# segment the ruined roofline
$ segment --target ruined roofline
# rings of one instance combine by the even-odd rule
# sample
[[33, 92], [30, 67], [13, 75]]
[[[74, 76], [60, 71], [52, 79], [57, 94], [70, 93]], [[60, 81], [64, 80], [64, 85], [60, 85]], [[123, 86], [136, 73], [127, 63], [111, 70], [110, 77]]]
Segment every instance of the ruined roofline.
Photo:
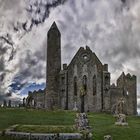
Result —
[[71, 61], [67, 67], [69, 68], [69, 67], [72, 63], [76, 57], [79, 53], [81, 51], [91, 51], [89, 52], [93, 53], [91, 49], [89, 49], [91, 48], [86, 45], [85, 47], [80, 47], [76, 53], [75, 54]]
[[126, 76], [126, 77], [131, 79], [136, 78], [136, 75], [131, 75], [129, 72]]
[[94, 51], [93, 53], [89, 46], [86, 46], [85, 50], [90, 51], [95, 57], [96, 61], [102, 65], [103, 66], [102, 62], [100, 60], [95, 53]]
[[95, 54], [95, 58], [97, 62], [98, 62], [103, 66], [102, 62], [100, 60], [95, 53], [94, 51], [93, 54], [94, 56]]
[[96, 62], [99, 63], [101, 63], [99, 64], [103, 66], [102, 62], [101, 62], [95, 53], [95, 52], [92, 51], [89, 46], [86, 45], [85, 47], [80, 47], [76, 53], [75, 54], [68, 66], [69, 69], [69, 67], [73, 62], [76, 57], [79, 53], [81, 51], [87, 51], [91, 53], [91, 54], [95, 56], [96, 57], [94, 57]]
[[74, 56], [68, 65], [68, 69], [69, 67], [72, 63], [78, 54], [81, 50], [85, 50], [84, 47], [80, 47], [77, 52], [76, 52]]
[[30, 91], [29, 90], [28, 95], [31, 95], [37, 93], [44, 93], [45, 89], [41, 90], [43, 89], [39, 89], [39, 90]]
[[136, 79], [136, 75], [132, 75], [129, 73], [125, 74], [123, 71], [122, 73], [117, 79], [117, 81], [122, 78], [124, 79], [128, 78], [126, 79]]
[[122, 88], [117, 86], [115, 83], [112, 83], [110, 86], [110, 90], [122, 90]]
[[110, 89], [123, 89], [119, 87], [118, 87], [115, 83], [113, 83], [110, 85]]

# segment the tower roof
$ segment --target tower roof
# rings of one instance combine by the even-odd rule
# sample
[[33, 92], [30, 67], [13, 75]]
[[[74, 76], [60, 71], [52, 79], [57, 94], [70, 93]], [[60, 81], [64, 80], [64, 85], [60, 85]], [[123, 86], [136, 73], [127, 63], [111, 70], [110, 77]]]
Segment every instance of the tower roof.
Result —
[[54, 21], [49, 30], [48, 33], [53, 30], [55, 30], [60, 33], [60, 32], [55, 21]]
[[54, 20], [53, 24], [52, 24], [50, 29], [58, 29], [56, 22]]

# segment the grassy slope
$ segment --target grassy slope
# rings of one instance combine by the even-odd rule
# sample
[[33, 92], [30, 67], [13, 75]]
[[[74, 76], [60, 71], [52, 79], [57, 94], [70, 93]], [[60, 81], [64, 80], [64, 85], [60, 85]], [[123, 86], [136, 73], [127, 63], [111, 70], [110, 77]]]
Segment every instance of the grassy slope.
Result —
[[89, 116], [91, 125], [92, 125], [94, 130], [93, 129], [94, 138], [97, 140], [102, 140], [104, 135], [108, 135], [109, 134], [113, 136], [113, 140], [140, 140], [140, 117], [129, 116], [128, 119], [129, 126], [115, 126], [114, 124], [115, 120], [111, 115], [105, 114], [92, 114], [92, 112]]
[[33, 110], [15, 109], [0, 109], [0, 130], [7, 128], [9, 126], [16, 124], [31, 124], [38, 125], [36, 124], [43, 125], [47, 124], [49, 125], [53, 124], [54, 125], [61, 125], [65, 124], [70, 125], [73, 123], [74, 123], [74, 119], [73, 119], [75, 115], [74, 113], [69, 113], [69, 111], [65, 112], [59, 111], [55, 112], [50, 112], [39, 110]]
[[[37, 124], [46, 125], [70, 125], [74, 124], [75, 114], [74, 112], [66, 111], [49, 112], [38, 110], [34, 110], [14, 109], [0, 109], [0, 130], [2, 130], [12, 125], [17, 124], [26, 124], [39, 125]], [[113, 115], [105, 114], [89, 113], [88, 118], [89, 116], [90, 121], [90, 125], [91, 125], [93, 129], [93, 133], [95, 140], [103, 140], [103, 136], [109, 134], [110, 134], [113, 136], [113, 140], [140, 140], [140, 117], [135, 117], [129, 116], [128, 119], [129, 126], [127, 127], [114, 126], [115, 119], [111, 116]], [[2, 140], [1, 136], [0, 139]]]

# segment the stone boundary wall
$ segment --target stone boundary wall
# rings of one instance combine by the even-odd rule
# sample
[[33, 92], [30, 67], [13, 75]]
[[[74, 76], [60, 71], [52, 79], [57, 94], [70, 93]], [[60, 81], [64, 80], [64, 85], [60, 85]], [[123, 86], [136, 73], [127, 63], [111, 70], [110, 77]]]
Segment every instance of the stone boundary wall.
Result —
[[33, 140], [31, 139], [36, 140], [54, 140], [59, 138], [61, 140], [68, 140], [77, 139], [81, 140], [82, 136], [82, 134], [78, 133], [61, 133], [57, 134], [49, 133], [51, 134], [43, 133], [31, 133], [17, 132], [11, 131], [7, 131], [6, 130], [5, 135], [11, 136], [17, 138], [26, 138], [30, 140]]

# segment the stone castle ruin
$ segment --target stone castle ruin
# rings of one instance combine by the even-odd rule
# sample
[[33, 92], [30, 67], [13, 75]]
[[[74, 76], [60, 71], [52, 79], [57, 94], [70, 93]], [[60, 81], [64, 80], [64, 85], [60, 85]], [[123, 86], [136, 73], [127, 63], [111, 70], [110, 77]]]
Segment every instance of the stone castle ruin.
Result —
[[47, 64], [46, 73], [47, 77], [46, 78], [47, 87], [43, 92], [38, 91], [33, 93], [29, 93], [29, 95], [26, 100], [27, 106], [38, 108], [39, 107], [43, 107], [49, 109], [59, 108], [68, 110], [72, 110], [75, 108], [82, 112], [99, 112], [103, 111], [108, 112], [114, 112], [116, 109], [117, 103], [122, 97], [125, 102], [124, 109], [126, 114], [137, 114], [137, 94], [136, 87], [137, 83], [135, 75], [130, 75], [129, 72], [126, 76], [123, 72], [117, 80], [116, 84], [110, 84], [110, 73], [108, 70], [108, 64], [103, 64], [92, 50], [88, 46], [84, 47], [80, 47], [79, 49], [69, 64], [63, 64], [63, 67], [61, 69], [61, 34], [55, 22], [54, 22], [48, 32], [47, 37]]

